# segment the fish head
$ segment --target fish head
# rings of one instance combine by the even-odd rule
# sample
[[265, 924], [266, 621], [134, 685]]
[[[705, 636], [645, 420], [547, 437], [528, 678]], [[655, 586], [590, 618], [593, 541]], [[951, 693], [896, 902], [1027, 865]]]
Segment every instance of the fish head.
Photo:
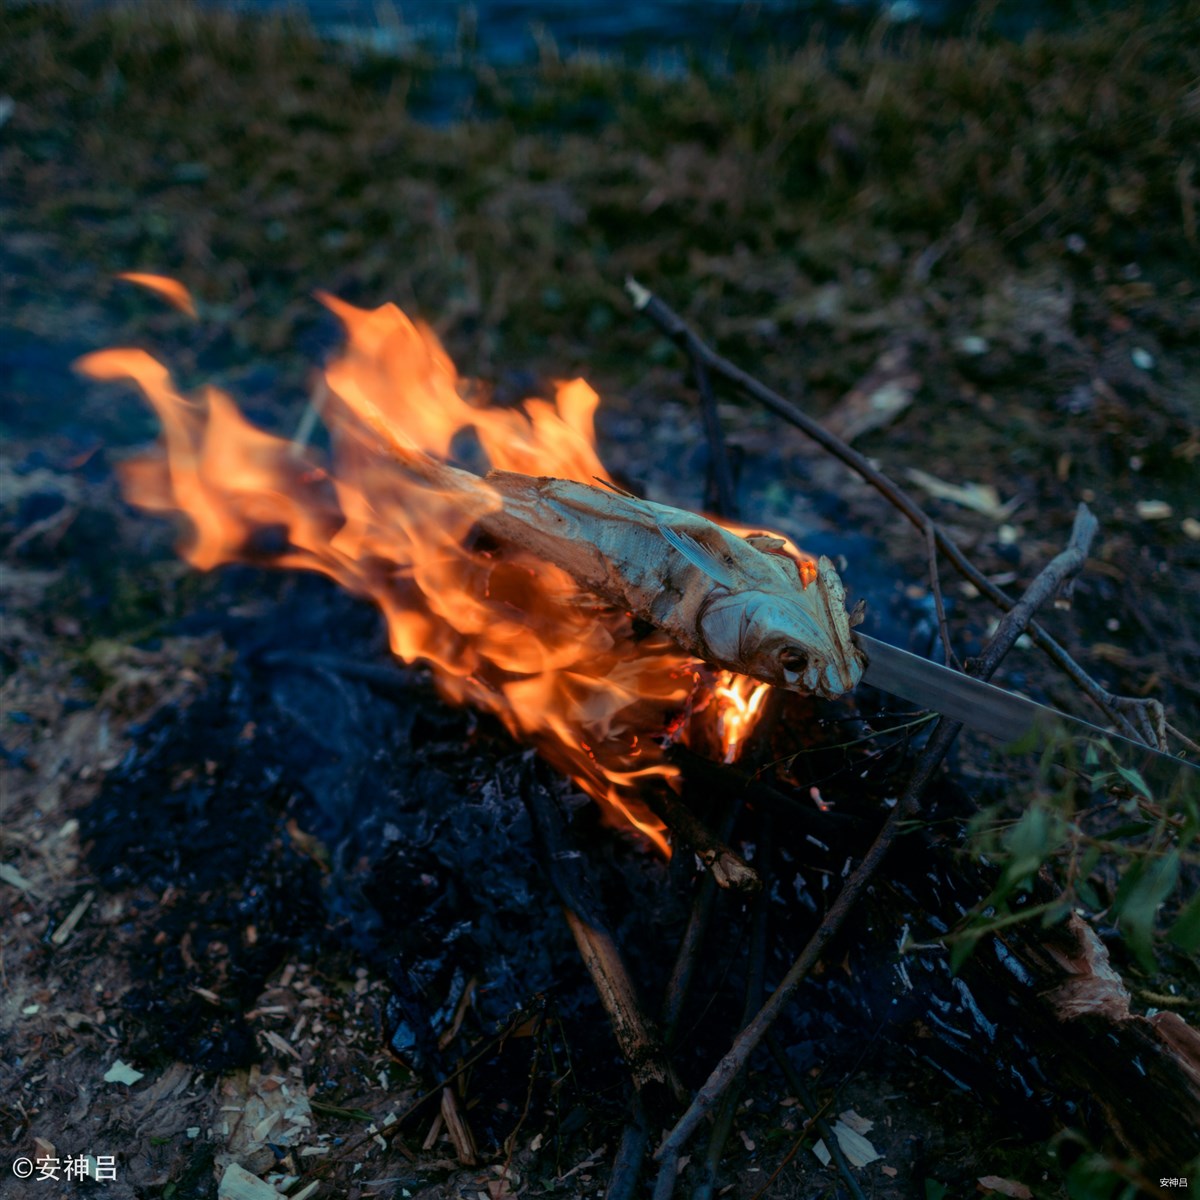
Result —
[[742, 673], [788, 689], [833, 698], [856, 687], [866, 666], [865, 657], [853, 638], [843, 585], [831, 561], [823, 555], [816, 563], [816, 575], [806, 586], [786, 589], [716, 593], [701, 618], [701, 628], [714, 661]]

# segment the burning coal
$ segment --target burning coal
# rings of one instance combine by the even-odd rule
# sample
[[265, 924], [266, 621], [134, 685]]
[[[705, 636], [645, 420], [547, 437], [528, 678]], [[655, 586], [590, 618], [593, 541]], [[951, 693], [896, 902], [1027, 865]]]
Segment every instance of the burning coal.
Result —
[[[729, 669], [713, 672], [698, 660], [735, 668], [749, 664], [758, 678], [834, 695], [853, 686], [862, 670], [849, 638], [840, 583], [828, 562], [804, 559], [780, 538], [726, 531], [688, 514], [686, 528], [663, 526], [659, 506], [623, 496], [596, 455], [593, 420], [599, 397], [581, 378], [557, 384], [555, 400], [529, 399], [518, 409], [477, 402], [432, 332], [390, 304], [368, 312], [322, 295], [346, 327], [347, 347], [325, 370], [315, 401], [331, 437], [328, 463], [310, 449], [251, 426], [228, 395], [211, 386], [190, 399], [176, 389], [167, 368], [142, 350], [110, 349], [85, 356], [78, 367], [95, 379], [133, 379], [162, 421], [162, 448], [122, 464], [121, 479], [128, 501], [146, 510], [188, 518], [181, 554], [200, 570], [234, 562], [263, 562], [263, 530], [273, 530], [270, 565], [318, 571], [377, 604], [385, 617], [392, 651], [406, 662], [425, 660], [447, 700], [487, 710], [601, 803], [611, 819], [635, 826], [667, 852], [663, 826], [638, 797], [647, 780], [670, 781], [676, 775], [656, 737], [682, 731], [689, 708], [712, 707], [727, 761], [734, 757], [758, 718], [766, 686]], [[623, 507], [661, 535], [661, 551], [675, 566], [636, 591], [581, 585], [561, 536], [548, 548], [539, 535], [536, 550], [506, 536], [514, 508], [543, 501], [549, 488], [552, 502], [607, 516]], [[653, 615], [664, 579], [670, 589], [686, 573], [682, 591], [703, 592], [696, 640], [638, 627], [634, 616]], [[787, 604], [808, 633], [802, 649], [754, 632], [755, 612]], [[456, 440], [471, 431], [494, 472], [486, 481], [450, 465]], [[754, 606], [736, 598], [755, 583], [737, 575], [739, 553], [751, 575], [792, 580]], [[187, 311], [192, 299], [175, 281], [129, 275]], [[593, 517], [576, 530], [574, 542], [603, 543]]]

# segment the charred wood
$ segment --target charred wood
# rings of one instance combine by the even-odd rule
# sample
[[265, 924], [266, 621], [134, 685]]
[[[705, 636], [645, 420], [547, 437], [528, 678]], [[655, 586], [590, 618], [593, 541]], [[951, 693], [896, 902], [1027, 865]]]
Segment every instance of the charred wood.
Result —
[[542, 863], [562, 907], [563, 913], [605, 1010], [620, 1049], [630, 1069], [634, 1084], [650, 1111], [666, 1112], [679, 1088], [658, 1035], [640, 1005], [634, 984], [614, 939], [600, 915], [590, 891], [580, 852], [570, 845], [563, 819], [554, 799], [538, 781], [531, 767], [523, 773], [521, 791], [542, 851]]

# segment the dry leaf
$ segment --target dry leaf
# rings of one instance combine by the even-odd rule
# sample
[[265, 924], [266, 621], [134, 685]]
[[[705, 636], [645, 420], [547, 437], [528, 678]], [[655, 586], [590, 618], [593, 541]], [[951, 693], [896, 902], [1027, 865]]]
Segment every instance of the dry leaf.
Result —
[[264, 1031], [262, 1035], [267, 1042], [275, 1049], [296, 1059], [300, 1059], [300, 1053], [293, 1047], [282, 1037], [273, 1031]]
[[1024, 1184], [997, 1176], [989, 1176], [979, 1177], [978, 1183], [983, 1188], [1017, 1200], [1032, 1200], [1033, 1195], [1030, 1189]]
[[947, 483], [917, 468], [909, 468], [906, 473], [909, 479], [935, 498], [948, 501], [999, 521], [1005, 520], [1020, 504], [1019, 498], [1015, 497], [1006, 502], [1002, 502], [996, 489], [992, 485], [970, 482], [960, 486]]
[[877, 361], [868, 374], [855, 385], [824, 418], [823, 422], [829, 430], [849, 443], [866, 433], [890, 424], [911, 405], [921, 379], [911, 368], [908, 345], [890, 348]]
[[861, 1167], [882, 1157], [868, 1139], [839, 1120], [834, 1126], [834, 1132], [840, 1147], [847, 1159], [853, 1166]]
[[218, 1200], [278, 1200], [278, 1194], [272, 1186], [235, 1163], [231, 1163], [225, 1170], [218, 1186]]
[[1151, 499], [1138, 501], [1135, 506], [1136, 513], [1143, 520], [1151, 521], [1169, 519], [1173, 514], [1172, 506], [1164, 501]]
[[116, 1060], [103, 1077], [103, 1081], [107, 1083], [119, 1083], [131, 1085], [145, 1077], [142, 1073], [120, 1060]]
[[846, 1110], [840, 1114], [840, 1121], [856, 1133], [866, 1134], [874, 1127], [874, 1121], [861, 1116], [853, 1110]]

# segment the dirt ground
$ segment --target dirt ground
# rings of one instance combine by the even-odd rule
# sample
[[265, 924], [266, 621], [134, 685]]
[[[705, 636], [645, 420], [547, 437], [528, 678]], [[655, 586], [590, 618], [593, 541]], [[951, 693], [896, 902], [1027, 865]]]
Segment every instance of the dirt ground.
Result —
[[[388, 666], [377, 616], [320, 581], [239, 568], [199, 576], [175, 558], [173, 529], [123, 504], [112, 465], [157, 432], [135, 394], [80, 379], [70, 363], [93, 348], [131, 343], [154, 349], [188, 386], [219, 382], [268, 428], [293, 430], [338, 328], [311, 295], [319, 287], [364, 305], [393, 300], [434, 324], [461, 369], [513, 397], [579, 372], [601, 392], [601, 454], [618, 474], [655, 498], [699, 508], [707, 463], [695, 393], [673, 347], [633, 314], [620, 286], [628, 273], [656, 289], [724, 353], [836, 428], [929, 506], [990, 579], [1018, 590], [1063, 543], [1080, 499], [1097, 511], [1102, 530], [1072, 600], [1046, 622], [1083, 666], [1118, 693], [1159, 696], [1183, 736], [1200, 733], [1200, 243], [1200, 64], [1194, 3], [1082, 22], [1074, 33], [1025, 41], [896, 39], [877, 30], [830, 50], [820, 39], [749, 67], [664, 78], [618, 62], [555, 59], [520, 74], [460, 63], [470, 87], [432, 122], [440, 68], [321, 44], [297, 26], [170, 11], [85, 17], [63, 8], [0, 5], [0, 528], [3, 820], [0, 830], [0, 1196], [211, 1197], [232, 1163], [249, 1172], [237, 1196], [573, 1196], [601, 1194], [626, 1115], [625, 1077], [510, 788], [523, 753], [486, 721], [441, 705], [421, 675], [345, 678], [317, 659]], [[1166, 1175], [1198, 1182], [1200, 1165], [1144, 1163], [1056, 1101], [1024, 1105], [988, 1072], [961, 1085], [890, 1008], [895, 952], [871, 941], [918, 894], [899, 868], [785, 1026], [790, 1062], [839, 1113], [858, 1113], [878, 1158], [855, 1171], [867, 1196], [1132, 1196]], [[847, 560], [846, 578], [891, 635], [932, 629], [923, 542], [882, 500], [768, 415], [722, 394], [744, 513]], [[1140, 1006], [1200, 1020], [1200, 971], [1184, 943], [1164, 935], [1196, 890], [1196, 824], [1142, 813], [1092, 867], [1091, 919]], [[692, 878], [576, 806], [573, 827], [647, 995], [663, 986]], [[715, 1182], [720, 1195], [846, 1196], [810, 1148], [789, 1078], [758, 1059]], [[1005, 823], [1037, 788], [1021, 764], [970, 743], [929, 828], [961, 856], [964, 793]], [[730, 901], [710, 993], [677, 1053], [688, 1083], [698, 1084], [736, 1025], [748, 915]], [[1177, 839], [1180, 881], [1154, 908], [1147, 963], [1113, 913], [1120, 874], [1162, 836]], [[427, 1089], [478, 1052], [460, 1087], [479, 1149], [470, 1167], [435, 1103], [405, 1114]], [[998, 680], [1095, 719], [1073, 687], [1023, 644]], [[995, 615], [942, 564], [952, 634], [964, 653], [977, 647]], [[159, 271], [184, 280], [200, 300], [198, 323], [112, 277], [120, 270]], [[445, 1046], [427, 1045], [406, 1006], [411, 988], [438, 1001]], [[779, 924], [806, 920], [801, 884], [780, 885]], [[58, 1181], [13, 1175], [16, 1160], [59, 1159]], [[776, 981], [801, 943], [781, 935], [766, 968]], [[883, 777], [847, 812], [877, 820]], [[1047, 878], [1073, 877], [1078, 863], [1046, 853]], [[696, 1186], [704, 1151], [699, 1139], [681, 1187]]]

